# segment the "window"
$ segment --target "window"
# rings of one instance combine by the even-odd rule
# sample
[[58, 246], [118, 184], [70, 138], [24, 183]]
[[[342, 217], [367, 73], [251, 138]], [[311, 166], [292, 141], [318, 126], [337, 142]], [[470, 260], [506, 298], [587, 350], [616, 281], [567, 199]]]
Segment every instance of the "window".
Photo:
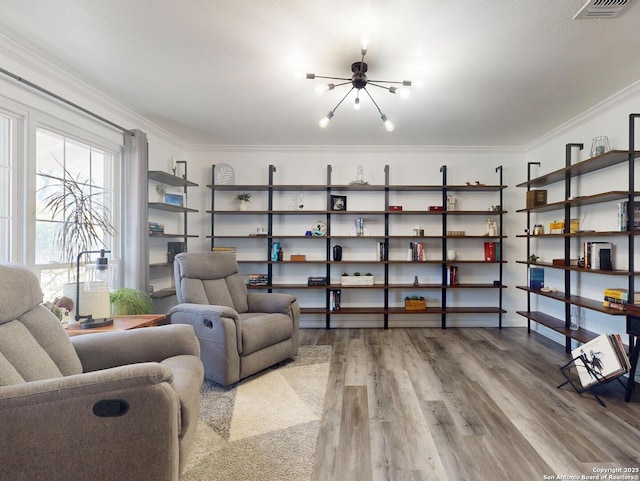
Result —
[[74, 235], [76, 225], [89, 225], [80, 214], [88, 208], [93, 214], [102, 215], [108, 224], [115, 225], [117, 220], [114, 216], [113, 175], [114, 155], [102, 149], [39, 127], [36, 131], [36, 186], [34, 251], [36, 268], [41, 271], [40, 278], [45, 300], [51, 300], [62, 293], [64, 284], [75, 280], [75, 262], [80, 250], [112, 250], [113, 232], [94, 223], [95, 215], [91, 217], [91, 225], [99, 241], [93, 242]]
[[0, 114], [0, 262], [10, 262], [15, 260], [13, 255], [15, 248], [15, 218], [14, 187], [15, 169], [14, 164], [15, 122], [13, 118], [7, 117]]

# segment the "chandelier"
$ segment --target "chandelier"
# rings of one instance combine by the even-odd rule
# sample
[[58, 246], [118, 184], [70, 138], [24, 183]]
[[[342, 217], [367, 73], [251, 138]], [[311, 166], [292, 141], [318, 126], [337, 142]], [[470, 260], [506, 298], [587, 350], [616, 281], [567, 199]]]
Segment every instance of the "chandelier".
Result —
[[[367, 89], [367, 86], [374, 86], [388, 91], [393, 94], [397, 94], [403, 97], [409, 97], [409, 90], [403, 87], [407, 87], [411, 86], [411, 81], [407, 80], [401, 81], [369, 80], [366, 74], [369, 66], [363, 61], [367, 52], [367, 47], [361, 47], [361, 60], [352, 64], [351, 67], [353, 74], [350, 78], [322, 76], [311, 73], [306, 74], [306, 79], [326, 79], [344, 81], [340, 83], [317, 84], [315, 89], [318, 94], [335, 88], [341, 86], [350, 84], [351, 88], [330, 112], [318, 122], [321, 128], [326, 128], [338, 108], [354, 89], [356, 90], [356, 96], [354, 100], [353, 106], [355, 110], [360, 110], [360, 92], [364, 91], [371, 100], [377, 109], [384, 124], [386, 130], [390, 132], [394, 130], [394, 125], [381, 110]], [[401, 87], [381, 85], [382, 84], [394, 84], [403, 85]]]

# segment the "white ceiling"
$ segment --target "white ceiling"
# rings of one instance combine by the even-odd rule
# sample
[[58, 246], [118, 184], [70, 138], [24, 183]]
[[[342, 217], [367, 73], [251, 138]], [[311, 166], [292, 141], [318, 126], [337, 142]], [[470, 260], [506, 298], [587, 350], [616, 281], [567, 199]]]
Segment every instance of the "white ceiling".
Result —
[[[571, 20], [586, 0], [129, 0], [0, 0], [0, 32], [54, 63], [192, 144], [260, 145], [429, 145], [522, 146], [640, 79], [640, 5], [636, 4], [622, 17], [610, 20]], [[347, 86], [316, 96], [313, 81], [304, 79], [304, 73], [350, 77], [350, 64], [358, 60], [362, 36], [369, 37], [367, 60], [370, 78], [413, 81], [412, 96], [408, 101], [375, 88], [371, 92], [383, 111], [396, 124], [395, 132], [386, 133], [375, 107], [365, 97], [361, 111], [355, 112], [346, 101], [337, 111], [328, 129], [319, 129], [317, 122], [346, 94]]]

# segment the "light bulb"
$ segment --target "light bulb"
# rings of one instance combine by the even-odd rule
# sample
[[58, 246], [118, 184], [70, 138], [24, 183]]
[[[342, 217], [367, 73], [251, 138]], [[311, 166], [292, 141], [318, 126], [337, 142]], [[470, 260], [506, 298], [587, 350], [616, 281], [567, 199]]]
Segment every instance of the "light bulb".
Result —
[[405, 99], [410, 97], [411, 93], [409, 89], [405, 88], [399, 88], [397, 91], [398, 95], [402, 98]]
[[327, 127], [330, 121], [333, 116], [333, 112], [331, 110], [327, 115], [320, 120], [319, 123], [320, 128], [324, 128], [323, 129]]
[[386, 116], [387, 115], [383, 114], [382, 113], [381, 118], [384, 124], [385, 128], [388, 132], [392, 132], [393, 131], [395, 126], [394, 125]]
[[331, 90], [335, 88], [335, 86], [332, 82], [328, 84], [317, 84], [315, 87], [315, 93], [319, 95], [326, 91]]
[[354, 110], [359, 111], [361, 107], [360, 100], [357, 96], [356, 98], [353, 105]]

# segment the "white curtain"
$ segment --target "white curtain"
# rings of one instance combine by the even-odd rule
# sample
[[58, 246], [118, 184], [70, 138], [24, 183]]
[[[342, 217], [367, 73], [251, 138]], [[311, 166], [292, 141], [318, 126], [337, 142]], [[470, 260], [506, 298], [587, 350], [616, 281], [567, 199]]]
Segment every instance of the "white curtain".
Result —
[[122, 247], [122, 262], [124, 286], [148, 292], [149, 284], [148, 224], [148, 143], [146, 133], [139, 130], [133, 130], [125, 134], [124, 159], [122, 174], [123, 195], [122, 200], [123, 204], [122, 213], [123, 224]]

